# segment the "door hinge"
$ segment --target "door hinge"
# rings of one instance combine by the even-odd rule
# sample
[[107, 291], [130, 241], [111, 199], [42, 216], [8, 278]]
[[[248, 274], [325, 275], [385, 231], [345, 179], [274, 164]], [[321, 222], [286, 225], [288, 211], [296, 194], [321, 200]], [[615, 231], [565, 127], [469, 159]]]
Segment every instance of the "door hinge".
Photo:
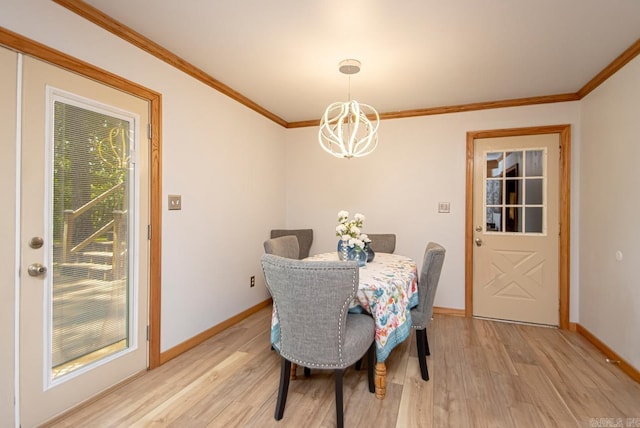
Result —
[[150, 123], [147, 124], [148, 132], [148, 140], [151, 140], [152, 138], [152, 128]]
[[152, 239], [152, 235], [151, 226], [149, 223], [148, 228], [148, 240], [151, 240]]
[[146, 328], [146, 340], [149, 341], [150, 329], [149, 325], [147, 325]]
[[[564, 154], [563, 145], [561, 141], [558, 146], [559, 152], [559, 158], [558, 156], [559, 162], [559, 170], [562, 171], [563, 167], [563, 158]], [[570, 158], [566, 160], [568, 161], [566, 162], [570, 162]]]

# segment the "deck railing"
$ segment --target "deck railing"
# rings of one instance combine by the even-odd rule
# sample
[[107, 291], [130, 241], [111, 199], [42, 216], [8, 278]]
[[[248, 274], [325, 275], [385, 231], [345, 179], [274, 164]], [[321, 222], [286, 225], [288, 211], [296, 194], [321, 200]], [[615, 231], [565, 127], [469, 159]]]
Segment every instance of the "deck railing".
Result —
[[126, 239], [125, 235], [126, 217], [126, 210], [112, 210], [112, 219], [100, 227], [87, 237], [83, 238], [80, 242], [74, 245], [75, 223], [78, 218], [108, 198], [124, 186], [124, 183], [119, 183], [113, 187], [82, 206], [74, 210], [64, 210], [64, 216], [63, 229], [61, 262], [64, 263], [74, 260], [73, 256], [79, 253], [83, 249], [93, 242], [106, 235], [107, 233], [112, 232], [112, 266], [114, 278], [121, 278], [124, 274], [124, 262]]

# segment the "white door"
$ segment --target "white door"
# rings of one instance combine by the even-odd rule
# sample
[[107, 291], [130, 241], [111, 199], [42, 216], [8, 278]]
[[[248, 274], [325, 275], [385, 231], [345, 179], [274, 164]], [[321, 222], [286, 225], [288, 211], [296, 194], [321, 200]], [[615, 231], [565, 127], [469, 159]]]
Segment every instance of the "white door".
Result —
[[473, 261], [473, 316], [557, 326], [559, 322], [559, 277], [558, 273], [559, 247], [559, 134], [554, 134], [532, 135], [476, 139], [474, 144]]
[[16, 241], [16, 207], [10, 199], [16, 194], [11, 190], [16, 188], [16, 155], [15, 151], [16, 141], [16, 86], [17, 82], [16, 75], [17, 53], [0, 47], [0, 94], [4, 94], [0, 101], [0, 166], [0, 181], [3, 187], [2, 193], [5, 203], [0, 213], [0, 248], [0, 396], [0, 426], [14, 426], [14, 385], [12, 380], [14, 376], [14, 333], [15, 329], [14, 320], [15, 303]]
[[20, 264], [19, 353], [20, 393], [19, 402], [21, 426], [28, 427], [41, 423], [119, 382], [147, 368], [148, 256], [147, 232], [148, 216], [148, 102], [112, 88], [29, 57], [24, 57], [22, 67], [20, 234]]

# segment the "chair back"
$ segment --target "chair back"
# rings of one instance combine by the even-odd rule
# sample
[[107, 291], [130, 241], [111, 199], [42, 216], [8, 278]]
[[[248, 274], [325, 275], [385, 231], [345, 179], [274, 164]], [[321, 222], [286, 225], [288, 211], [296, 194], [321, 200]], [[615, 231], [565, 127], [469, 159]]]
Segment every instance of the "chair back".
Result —
[[296, 258], [301, 259], [305, 258], [309, 256], [310, 250], [313, 240], [313, 229], [275, 229], [271, 231], [270, 237], [275, 238], [285, 236], [293, 235], [297, 237], [300, 250], [299, 254]]
[[279, 319], [280, 341], [274, 344], [284, 358], [305, 367], [329, 369], [345, 367], [342, 354], [345, 343], [346, 322], [349, 306], [357, 292], [359, 280], [359, 269], [356, 261], [303, 261], [287, 259], [265, 253], [261, 260], [267, 287], [273, 299], [274, 308]]
[[395, 251], [396, 241], [396, 234], [366, 234], [371, 240], [370, 246], [374, 252], [387, 253], [392, 253]]
[[264, 241], [264, 249], [266, 253], [292, 259], [298, 259], [299, 255], [299, 248], [298, 239], [294, 236], [283, 236], [281, 237], [275, 238]]
[[425, 324], [420, 327], [426, 328], [426, 325], [432, 317], [434, 300], [445, 256], [446, 250], [440, 245], [433, 242], [429, 242], [424, 253], [423, 263], [420, 274], [418, 284], [418, 290], [419, 304], [416, 311], [422, 316], [414, 317], [412, 312], [412, 317], [417, 319], [412, 319], [413, 324]]

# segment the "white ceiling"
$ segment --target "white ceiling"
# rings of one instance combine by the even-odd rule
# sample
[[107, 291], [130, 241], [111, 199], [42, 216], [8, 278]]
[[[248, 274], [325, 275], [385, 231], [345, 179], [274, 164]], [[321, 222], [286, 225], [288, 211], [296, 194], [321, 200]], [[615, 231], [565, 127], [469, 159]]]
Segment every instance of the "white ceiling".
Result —
[[253, 0], [84, 0], [89, 4], [157, 43], [287, 122], [319, 119], [328, 104], [348, 99], [349, 79], [338, 71], [338, 63], [347, 57], [362, 61], [362, 71], [351, 78], [351, 97], [371, 105], [381, 113], [537, 96], [575, 93], [640, 37], [640, 0], [279, 0], [275, 1]]

